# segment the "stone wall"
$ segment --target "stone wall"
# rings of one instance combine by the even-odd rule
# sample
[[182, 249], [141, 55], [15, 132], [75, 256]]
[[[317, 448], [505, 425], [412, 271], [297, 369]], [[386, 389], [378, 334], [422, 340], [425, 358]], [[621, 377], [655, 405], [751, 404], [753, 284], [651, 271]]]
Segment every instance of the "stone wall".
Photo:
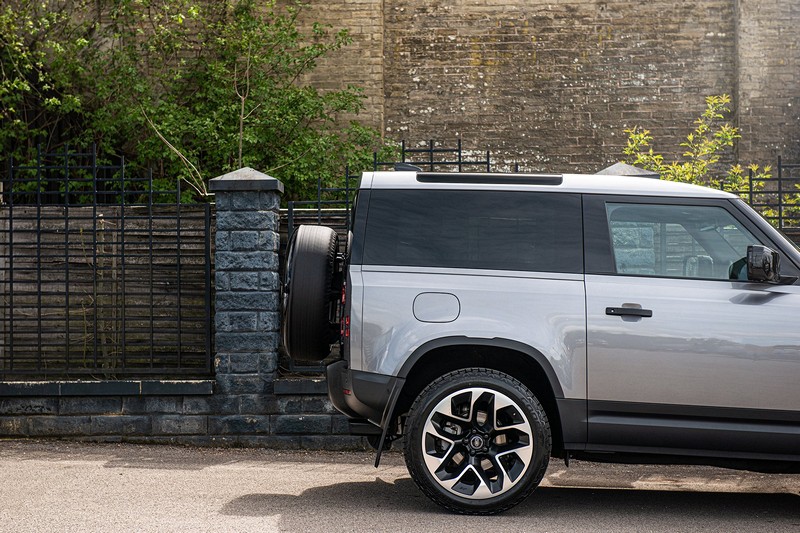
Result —
[[332, 32], [344, 28], [348, 29], [354, 43], [339, 52], [323, 58], [319, 61], [315, 70], [305, 77], [304, 81], [322, 90], [338, 90], [353, 84], [363, 89], [365, 98], [365, 111], [357, 118], [362, 122], [380, 131], [384, 128], [383, 121], [384, 93], [383, 86], [384, 63], [383, 57], [384, 20], [382, 14], [383, 0], [336, 0], [329, 2], [310, 1], [313, 5], [301, 11], [298, 20], [299, 26], [309, 30], [314, 21], [329, 25]]
[[523, 169], [557, 171], [595, 171], [620, 158], [625, 128], [639, 125], [653, 131], [658, 150], [672, 156], [682, 153], [679, 144], [703, 108], [705, 95], [728, 93], [734, 97], [734, 123], [741, 127], [744, 138], [737, 153], [741, 163], [773, 164], [780, 153], [786, 161], [800, 161], [800, 6], [781, 0], [703, 0], [699, 2], [578, 0], [559, 2], [536, 0], [504, 0], [496, 3], [473, 0], [336, 0], [312, 1], [302, 17], [307, 22], [314, 20], [351, 29], [356, 43], [324, 61], [310, 79], [330, 89], [351, 82], [365, 88], [368, 98], [363, 120], [382, 129], [387, 139], [440, 140], [448, 144], [462, 137], [466, 148], [491, 150], [494, 159], [520, 163]]
[[274, 448], [363, 449], [365, 445], [362, 438], [349, 436], [347, 418], [335, 411], [319, 383], [309, 382], [301, 384], [279, 380], [270, 384], [271, 392], [263, 395], [243, 390], [224, 391], [211, 382], [204, 384], [194, 382], [191, 387], [168, 383], [144, 382], [144, 388], [134, 382], [88, 383], [97, 390], [70, 388], [70, 384], [61, 384], [62, 392], [28, 390], [26, 395], [20, 387], [0, 383], [0, 438], [62, 438], [89, 441], [191, 444], [202, 446], [262, 446]]

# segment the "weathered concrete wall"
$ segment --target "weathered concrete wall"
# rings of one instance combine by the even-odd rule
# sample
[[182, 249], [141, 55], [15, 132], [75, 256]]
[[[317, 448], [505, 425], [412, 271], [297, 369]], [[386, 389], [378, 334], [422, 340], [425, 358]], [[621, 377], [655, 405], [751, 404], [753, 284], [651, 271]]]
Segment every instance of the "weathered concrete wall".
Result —
[[358, 116], [359, 121], [381, 131], [383, 127], [384, 94], [383, 85], [384, 70], [383, 51], [384, 27], [383, 8], [384, 0], [336, 0], [328, 2], [311, 1], [313, 5], [301, 11], [298, 20], [299, 26], [308, 30], [315, 21], [329, 26], [332, 33], [345, 27], [354, 42], [344, 49], [321, 59], [316, 67], [303, 80], [322, 90], [338, 90], [353, 84], [363, 89], [365, 98], [365, 112]]
[[619, 157], [624, 128], [638, 124], [654, 131], [661, 146], [676, 146], [685, 130], [679, 124], [689, 124], [703, 107], [702, 95], [733, 90], [733, 8], [728, 1], [706, 2], [703, 10], [693, 3], [589, 2], [548, 3], [513, 0], [481, 7], [469, 0], [444, 0], [422, 9], [415, 0], [397, 0], [387, 16], [387, 107], [387, 127], [413, 139], [446, 136], [480, 137], [498, 157], [524, 162], [538, 170], [596, 170]]
[[780, 154], [788, 164], [800, 162], [800, 4], [796, 1], [774, 0], [739, 0], [738, 33], [738, 95], [739, 101], [738, 124], [741, 130], [742, 138], [739, 149], [740, 160], [773, 163]]
[[652, 130], [658, 150], [672, 156], [681, 154], [680, 143], [703, 108], [705, 95], [727, 93], [735, 97], [732, 122], [741, 126], [744, 137], [738, 153], [741, 162], [773, 163], [779, 153], [788, 161], [800, 161], [800, 4], [779, 0], [703, 0], [698, 2], [577, 0], [561, 2], [534, 0], [504, 0], [496, 3], [473, 0], [336, 0], [311, 2], [302, 18], [351, 28], [356, 43], [324, 61], [311, 79], [330, 89], [350, 82], [364, 87], [369, 97], [363, 119], [375, 126], [382, 125], [387, 139], [416, 141], [434, 139], [449, 143], [463, 137], [466, 148], [491, 149], [494, 159], [520, 163], [525, 170], [592, 171], [620, 158], [626, 128], [637, 124]]

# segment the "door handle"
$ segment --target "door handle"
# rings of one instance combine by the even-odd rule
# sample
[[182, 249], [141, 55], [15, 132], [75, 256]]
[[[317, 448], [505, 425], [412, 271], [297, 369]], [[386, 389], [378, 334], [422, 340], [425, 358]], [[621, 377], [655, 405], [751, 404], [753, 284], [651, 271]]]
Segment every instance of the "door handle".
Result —
[[653, 316], [652, 310], [639, 308], [621, 307], [607, 307], [605, 311], [606, 315], [619, 316], [649, 317]]

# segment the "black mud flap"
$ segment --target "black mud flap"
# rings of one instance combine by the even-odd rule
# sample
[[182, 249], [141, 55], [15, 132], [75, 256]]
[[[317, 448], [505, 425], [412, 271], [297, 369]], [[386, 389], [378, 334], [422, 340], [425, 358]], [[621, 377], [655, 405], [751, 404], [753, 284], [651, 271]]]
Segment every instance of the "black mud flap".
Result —
[[395, 381], [385, 408], [382, 417], [380, 426], [382, 430], [381, 436], [377, 448], [374, 466], [377, 468], [379, 465], [382, 453], [385, 447], [383, 444], [385, 443], [389, 427], [391, 426], [391, 420], [392, 414], [405, 382], [405, 379], [398, 377]]

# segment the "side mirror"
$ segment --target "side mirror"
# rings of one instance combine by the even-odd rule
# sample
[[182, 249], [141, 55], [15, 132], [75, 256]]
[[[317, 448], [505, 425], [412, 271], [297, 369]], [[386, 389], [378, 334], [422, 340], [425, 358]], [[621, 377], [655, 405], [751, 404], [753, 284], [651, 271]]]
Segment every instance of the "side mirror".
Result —
[[777, 252], [767, 247], [759, 245], [749, 245], [747, 248], [747, 275], [749, 281], [776, 283], [780, 282], [780, 256]]

